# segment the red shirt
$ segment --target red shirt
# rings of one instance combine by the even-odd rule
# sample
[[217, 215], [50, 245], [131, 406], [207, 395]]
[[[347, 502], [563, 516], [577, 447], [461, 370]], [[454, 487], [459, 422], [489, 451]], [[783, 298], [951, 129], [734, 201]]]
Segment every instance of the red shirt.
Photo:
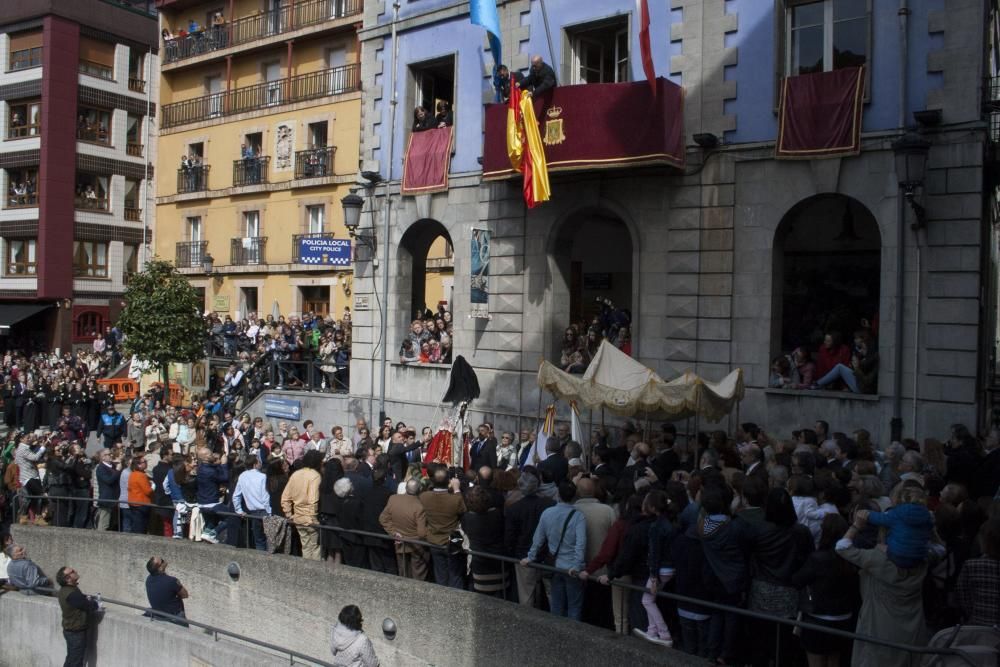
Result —
[[828, 348], [825, 346], [821, 346], [817, 353], [815, 361], [815, 373], [814, 377], [817, 381], [822, 378], [839, 363], [850, 366], [850, 351], [847, 345], [842, 344], [836, 348]]

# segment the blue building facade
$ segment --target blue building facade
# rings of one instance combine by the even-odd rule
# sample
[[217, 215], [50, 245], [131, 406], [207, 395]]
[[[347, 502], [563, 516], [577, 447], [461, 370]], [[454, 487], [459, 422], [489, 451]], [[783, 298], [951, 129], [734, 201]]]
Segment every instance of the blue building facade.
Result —
[[[650, 40], [655, 73], [684, 88], [685, 168], [591, 168], [552, 176], [552, 200], [529, 211], [522, 202], [519, 180], [483, 181], [484, 139], [504, 129], [486, 125], [484, 107], [495, 99], [490, 77], [494, 61], [483, 28], [470, 24], [468, 3], [443, 0], [368, 2], [362, 31], [363, 122], [360, 170], [383, 177], [368, 199], [379, 244], [389, 237], [389, 255], [357, 264], [354, 292], [360, 303], [388, 302], [388, 335], [382, 341], [376, 309], [356, 311], [352, 391], [379, 395], [383, 383], [373, 363], [384, 347], [393, 362], [417, 304], [425, 251], [434, 237], [445, 236], [454, 248], [454, 348], [478, 370], [484, 395], [472, 408], [513, 429], [532, 421], [543, 401], [534, 379], [541, 358], [559, 362], [561, 334], [570, 323], [590, 320], [596, 298], [609, 299], [632, 313], [631, 354], [669, 380], [688, 368], [713, 381], [736, 368], [743, 369], [747, 392], [740, 414], [776, 433], [823, 418], [840, 430], [867, 428], [881, 444], [902, 436], [937, 437], [954, 421], [985, 429], [990, 425], [996, 342], [996, 237], [990, 199], [996, 181], [988, 105], [997, 94], [982, 83], [994, 74], [997, 3], [992, 0], [649, 0]], [[498, 3], [505, 64], [525, 73], [534, 54], [553, 65], [561, 86], [643, 82], [637, 4], [629, 0], [513, 0]], [[781, 78], [864, 63], [867, 74], [859, 154], [806, 161], [774, 159]], [[448, 190], [413, 197], [398, 193], [415, 105], [431, 108], [444, 99], [454, 111], [454, 141]], [[800, 348], [817, 355], [827, 333], [841, 336], [850, 347], [860, 330], [878, 353], [874, 381], [857, 394], [838, 381], [820, 390], [804, 388], [820, 378], [793, 371], [787, 383], [774, 366]], [[447, 368], [390, 364], [383, 386], [393, 416], [434, 405], [447, 386]], [[469, 317], [469, 244], [473, 228], [492, 232], [489, 319]], [[929, 145], [926, 163], [906, 197], [894, 144], [908, 131]], [[631, 132], [612, 115], [592, 131], [606, 139]]]

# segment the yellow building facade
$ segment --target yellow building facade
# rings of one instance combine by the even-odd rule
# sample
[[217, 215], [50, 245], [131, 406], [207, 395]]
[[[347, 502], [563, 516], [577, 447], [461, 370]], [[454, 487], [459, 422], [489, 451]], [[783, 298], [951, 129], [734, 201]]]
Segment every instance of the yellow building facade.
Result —
[[160, 0], [161, 27], [164, 31], [161, 72], [155, 251], [160, 258], [172, 260], [204, 297], [205, 310], [238, 317], [312, 313], [340, 317], [351, 304], [353, 258], [340, 201], [357, 181], [361, 107], [359, 54], [357, 36], [363, 0], [299, 0], [293, 3], [264, 0], [232, 0], [228, 3], [193, 0]]

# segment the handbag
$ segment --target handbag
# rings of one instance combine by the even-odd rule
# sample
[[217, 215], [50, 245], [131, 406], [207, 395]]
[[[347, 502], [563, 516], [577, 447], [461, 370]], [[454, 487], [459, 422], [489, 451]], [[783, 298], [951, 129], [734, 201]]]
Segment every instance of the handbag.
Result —
[[[540, 562], [551, 567], [556, 567], [556, 561], [567, 531], [569, 523], [576, 511], [575, 509], [569, 512], [563, 524], [558, 545], [554, 553], [548, 551], [543, 555], [541, 555]], [[554, 574], [551, 570], [546, 570], [541, 574], [545, 578], [551, 578]]]

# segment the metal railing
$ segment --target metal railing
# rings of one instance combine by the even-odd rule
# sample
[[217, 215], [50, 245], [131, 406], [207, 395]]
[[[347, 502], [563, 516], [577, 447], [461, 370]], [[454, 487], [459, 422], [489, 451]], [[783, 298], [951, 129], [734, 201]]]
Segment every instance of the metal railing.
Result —
[[142, 209], [135, 206], [126, 204], [123, 208], [123, 219], [126, 221], [137, 222], [141, 222], [142, 218]]
[[[780, 635], [782, 627], [798, 628], [850, 640], [863, 642], [904, 652], [914, 656], [948, 656], [958, 658], [972, 667], [978, 665], [968, 653], [960, 649], [911, 645], [798, 620], [677, 594], [660, 589], [654, 593], [655, 597], [758, 621], [774, 623], [778, 640], [775, 646], [779, 652], [774, 655], [774, 664], [781, 665], [780, 646]], [[551, 574], [576, 578], [576, 572], [538, 562], [524, 563], [518, 558], [495, 553], [462, 548], [462, 555], [496, 561], [501, 567], [501, 580], [505, 583], [502, 598], [509, 601], [517, 566], [527, 567]], [[388, 544], [402, 543], [437, 552], [449, 550], [449, 545], [439, 545], [416, 539], [316, 523], [303, 526], [320, 531], [334, 531], [344, 540], [344, 535], [359, 538], [349, 543], [360, 549], [372, 548], [364, 542], [365, 538], [380, 540]], [[249, 528], [249, 521], [260, 521], [260, 518], [225, 510], [212, 510], [208, 513], [225, 519], [226, 530], [234, 529], [247, 536], [246, 544], [231, 544], [238, 547], [254, 548], [252, 532]], [[42, 496], [22, 494], [14, 499], [14, 516], [20, 516], [23, 504], [50, 501], [77, 503], [113, 505], [118, 508], [119, 500], [98, 500], [68, 496]], [[651, 593], [646, 587], [611, 578], [608, 585], [640, 593]], [[172, 516], [175, 511], [174, 505], [128, 502], [129, 507], [145, 507], [151, 510], [167, 510]], [[300, 525], [285, 519], [290, 528]]]
[[110, 145], [110, 132], [105, 128], [91, 128], [77, 128], [76, 135], [78, 140], [105, 145]]
[[336, 147], [331, 146], [306, 149], [295, 153], [295, 179], [326, 177], [334, 175], [333, 167]]
[[140, 78], [129, 77], [128, 82], [128, 89], [133, 92], [144, 93], [145, 89], [146, 81]]
[[165, 63], [171, 63], [229, 47], [256, 41], [302, 28], [359, 14], [363, 9], [363, 0], [312, 0], [307, 2], [299, 2], [231, 21], [221, 26], [208, 26], [192, 34], [187, 34], [165, 42]]
[[8, 194], [6, 208], [10, 209], [19, 208], [32, 208], [38, 206], [38, 193], [32, 193], [30, 194]]
[[40, 136], [41, 132], [41, 124], [23, 124], [15, 126], [11, 125], [8, 129], [7, 138], [12, 139], [24, 138], [36, 136]]
[[81, 210], [87, 210], [105, 212], [109, 212], [109, 200], [106, 198], [91, 198], [83, 196], [76, 196], [74, 199], [75, 208]]
[[143, 157], [144, 146], [142, 144], [130, 142], [127, 142], [126, 147], [126, 154], [133, 157]]
[[208, 181], [210, 165], [201, 165], [201, 166], [182, 168], [177, 170], [177, 194], [183, 194], [208, 190]]
[[267, 237], [243, 237], [231, 239], [231, 258], [230, 265], [237, 266], [266, 265], [266, 247]]
[[187, 242], [176, 242], [175, 265], [178, 268], [196, 268], [201, 269], [203, 266], [203, 261], [207, 254], [208, 241], [191, 241]]
[[269, 156], [260, 156], [249, 158], [242, 158], [234, 161], [233, 166], [233, 187], [238, 187], [252, 185], [264, 184], [268, 183]]
[[267, 81], [223, 92], [214, 93], [184, 101], [166, 104], [162, 108], [161, 127], [168, 128], [218, 117], [256, 111], [279, 105], [301, 102], [360, 90], [360, 64], [350, 64], [272, 81]]
[[81, 59], [78, 66], [78, 71], [83, 74], [97, 78], [110, 81], [114, 81], [113, 68], [103, 64]]
[[[150, 621], [167, 621], [183, 627], [189, 626], [201, 629], [207, 634], [211, 635], [217, 643], [221, 637], [230, 638], [288, 657], [290, 665], [301, 664], [295, 662], [298, 660], [305, 664], [323, 667], [336, 667], [333, 664], [290, 649], [211, 625], [199, 622], [185, 616], [177, 616], [147, 607], [107, 597], [98, 592], [94, 595], [101, 595], [100, 603], [117, 606], [142, 612], [141, 616], [148, 617]], [[37, 587], [30, 589], [33, 593], [47, 595], [58, 596], [58, 589], [50, 587]], [[96, 613], [102, 613], [105, 609], [101, 609]]]

